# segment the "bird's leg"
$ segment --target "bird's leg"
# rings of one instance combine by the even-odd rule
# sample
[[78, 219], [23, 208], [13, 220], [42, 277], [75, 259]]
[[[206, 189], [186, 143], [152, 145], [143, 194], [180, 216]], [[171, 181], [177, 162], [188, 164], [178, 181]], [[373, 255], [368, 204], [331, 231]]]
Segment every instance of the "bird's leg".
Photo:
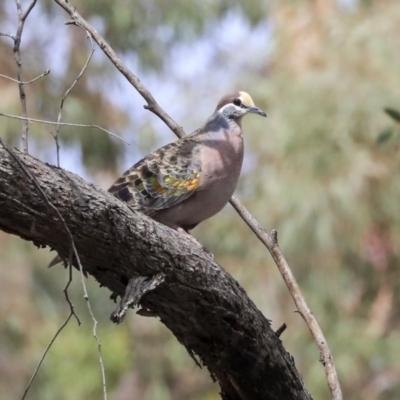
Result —
[[201, 247], [204, 251], [212, 256], [212, 258], [214, 258], [213, 254], [204, 246], [191, 234], [189, 230], [185, 230], [184, 228], [180, 227], [176, 226], [178, 227], [175, 227], [175, 230], [185, 235], [190, 237], [193, 241], [194, 242]]
[[178, 226], [174, 228], [176, 229], [175, 230], [182, 234], [183, 234], [190, 237], [194, 242], [202, 247], [203, 247], [200, 243], [190, 232], [190, 231]]
[[178, 226], [174, 229], [181, 233], [187, 235], [191, 236], [191, 237], [197, 241], [191, 234], [189, 230], [185, 230], [184, 228]]

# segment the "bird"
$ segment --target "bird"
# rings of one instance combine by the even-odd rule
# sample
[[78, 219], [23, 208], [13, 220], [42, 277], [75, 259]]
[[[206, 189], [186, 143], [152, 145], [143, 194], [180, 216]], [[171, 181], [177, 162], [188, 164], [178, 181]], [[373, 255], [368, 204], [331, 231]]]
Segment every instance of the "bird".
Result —
[[266, 117], [266, 113], [256, 106], [248, 92], [238, 91], [223, 97], [218, 103], [215, 111], [202, 127], [194, 132], [160, 148], [139, 161], [129, 169], [109, 188], [109, 192], [129, 206], [133, 210], [142, 212], [157, 221], [181, 232], [189, 232], [200, 223], [216, 214], [226, 205], [236, 189], [242, 166], [244, 150], [241, 121], [246, 114], [253, 113]]
[[[242, 167], [244, 152], [242, 118], [251, 113], [267, 117], [266, 113], [255, 105], [250, 95], [242, 90], [221, 97], [214, 112], [202, 126], [191, 134], [185, 136], [156, 150], [136, 163], [118, 178], [108, 191], [118, 199], [124, 202], [134, 211], [138, 211], [171, 228], [190, 235], [190, 231], [200, 223], [216, 214], [228, 203], [236, 188]], [[50, 267], [61, 261], [59, 257], [51, 262]]]

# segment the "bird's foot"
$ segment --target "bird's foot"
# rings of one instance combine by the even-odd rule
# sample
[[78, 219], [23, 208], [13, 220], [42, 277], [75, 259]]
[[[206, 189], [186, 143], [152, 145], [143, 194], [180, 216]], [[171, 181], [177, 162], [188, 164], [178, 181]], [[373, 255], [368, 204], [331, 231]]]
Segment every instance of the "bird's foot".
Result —
[[196, 243], [198, 245], [207, 253], [214, 259], [214, 255], [204, 246], [187, 230], [181, 227], [176, 227], [175, 230], [185, 235], [190, 237], [192, 241]]
[[184, 229], [184, 228], [178, 226], [178, 227], [175, 228], [175, 230], [183, 234], [188, 235], [192, 238], [197, 241], [191, 234], [189, 231]]

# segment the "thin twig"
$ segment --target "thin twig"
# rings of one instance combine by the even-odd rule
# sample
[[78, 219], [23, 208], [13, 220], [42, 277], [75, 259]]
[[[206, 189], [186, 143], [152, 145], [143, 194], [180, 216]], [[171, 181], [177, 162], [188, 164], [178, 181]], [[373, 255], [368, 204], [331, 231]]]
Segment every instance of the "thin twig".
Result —
[[10, 33], [6, 33], [0, 32], [0, 36], [2, 36], [10, 38], [14, 41], [15, 40], [15, 36]]
[[[22, 61], [20, 51], [20, 46], [24, 24], [27, 18], [35, 5], [37, 0], [33, 0], [30, 4], [25, 12], [22, 11], [21, 0], [16, 0], [17, 11], [18, 17], [18, 25], [16, 34], [13, 38], [14, 44], [13, 48], [14, 56], [16, 62], [17, 68], [17, 78], [21, 103], [21, 112], [23, 117], [27, 118], [27, 110], [26, 97], [23, 80], [22, 79]], [[28, 153], [28, 122], [24, 121], [22, 129], [22, 145], [24, 153]]]
[[16, 83], [24, 85], [32, 83], [41, 78], [49, 74], [50, 72], [49, 68], [48, 70], [47, 68], [43, 73], [36, 77], [31, 80], [27, 81], [23, 81], [23, 82], [10, 77], [2, 74], [0, 74], [0, 77], [10, 80]]
[[86, 287], [84, 284], [84, 277], [82, 272], [81, 277], [82, 283], [85, 291], [86, 291], [85, 299], [87, 304], [88, 309], [93, 321], [93, 328], [92, 333], [97, 342], [99, 358], [99, 360], [101, 371], [102, 376], [103, 392], [103, 396], [104, 400], [107, 400], [107, 391], [106, 380], [104, 364], [102, 354], [101, 341], [98, 335], [97, 334], [97, 328], [98, 322], [95, 318], [93, 313], [92, 310], [88, 295], [87, 294]]
[[[26, 19], [29, 15], [35, 5], [37, 0], [33, 0], [29, 6], [28, 7], [24, 14], [21, 17], [21, 19], [24, 23]], [[19, 3], [20, 0], [15, 0]]]
[[[328, 384], [333, 400], [342, 400], [342, 395], [340, 385], [337, 375], [332, 356], [324, 336], [317, 322], [308, 307], [302, 295], [299, 287], [287, 263], [282, 254], [278, 245], [276, 233], [270, 236], [258, 223], [236, 197], [232, 196], [230, 202], [235, 209], [250, 228], [267, 248], [270, 252], [282, 275], [299, 311], [309, 328], [320, 350], [323, 357], [323, 362]], [[158, 104], [150, 92], [131, 71], [127, 68], [108, 44], [102, 37], [76, 10], [67, 0], [55, 0], [71, 17], [78, 25], [78, 23], [88, 31], [99, 46], [116, 67], [135, 88], [147, 102], [145, 108], [151, 111], [155, 114], [179, 137], [186, 135], [183, 130]]]
[[[86, 301], [90, 315], [94, 324], [93, 333], [98, 345], [98, 351], [102, 376], [104, 400], [107, 400], [106, 385], [105, 373], [100, 340], [97, 334], [96, 329], [98, 323], [92, 311], [86, 286], [84, 279], [84, 274], [83, 269], [71, 232], [66, 223], [65, 220], [57, 208], [51, 203], [42, 189], [34, 177], [29, 172], [20, 158], [9, 148], [5, 145], [0, 137], [0, 143], [3, 147], [17, 163], [39, 192], [44, 201], [55, 213], [61, 221], [66, 232], [67, 233], [72, 251], [78, 265], [81, 277], [81, 281], [84, 292], [84, 297]], [[72, 307], [70, 312], [74, 313]], [[72, 252], [70, 258], [72, 261]]]
[[0, 197], [7, 199], [7, 200], [15, 202], [19, 207], [23, 208], [27, 211], [34, 215], [41, 217], [45, 217], [45, 215], [37, 211], [22, 203], [16, 199], [8, 196], [2, 193], [0, 193]]
[[[70, 308], [70, 312], [75, 318], [79, 326], [81, 325], [81, 322], [79, 318], [75, 312], [75, 307], [71, 300], [70, 301], [68, 289], [72, 282], [73, 278], [73, 271], [72, 262], [73, 261], [71, 261], [68, 266], [69, 271], [67, 284], [66, 285], [63, 290], [66, 300]], [[70, 246], [70, 254], [69, 258], [72, 260], [72, 249]]]
[[63, 0], [54, 0], [58, 4], [71, 16], [72, 20], [67, 22], [69, 24], [73, 23], [78, 24], [90, 33], [94, 40], [110, 60], [146, 101], [148, 105], [144, 107], [155, 114], [179, 137], [186, 135], [181, 127], [160, 107], [150, 92], [141, 82], [124, 64], [111, 47], [97, 31], [78, 13], [73, 5], [67, 1]]
[[121, 137], [108, 130], [97, 125], [80, 124], [72, 123], [59, 123], [54, 121], [50, 121], [23, 117], [11, 114], [1, 113], [0, 111], [0, 116], [21, 120], [25, 120], [29, 123], [38, 123], [52, 125], [56, 125], [76, 127], [93, 128], [98, 129], [109, 134], [110, 135], [120, 140], [125, 143], [125, 144], [130, 145], [130, 143], [126, 141]]
[[22, 400], [24, 400], [42, 364], [48, 352], [58, 336], [61, 332], [66, 326], [74, 313], [72, 312], [71, 311], [67, 318], [61, 326], [56, 332], [52, 339], [51, 339], [34, 371], [28, 384], [21, 399]]
[[270, 235], [261, 227], [257, 221], [236, 198], [232, 198], [231, 203], [235, 209], [254, 233], [267, 248], [271, 254], [281, 274], [299, 312], [306, 323], [320, 351], [322, 364], [323, 364], [328, 384], [333, 400], [342, 400], [343, 396], [335, 367], [333, 357], [331, 353], [325, 337], [316, 319], [307, 304], [304, 298], [293, 274], [278, 245], [277, 231], [273, 230]]
[[[63, 325], [59, 329], [47, 347], [32, 376], [23, 395], [22, 400], [24, 399], [30, 388], [32, 383], [36, 376], [41, 365], [51, 346], [60, 332], [62, 331], [68, 322], [72, 315], [75, 317], [80, 326], [80, 321], [74, 310], [74, 306], [70, 300], [67, 291], [69, 286], [72, 281], [72, 273], [70, 270], [69, 279], [64, 290], [65, 296], [70, 308], [70, 313], [67, 319]], [[1, 138], [0, 137], [0, 142], [3, 147], [18, 164], [23, 171], [26, 175], [33, 183], [40, 193], [45, 202], [54, 210], [64, 225], [64, 227], [68, 234], [69, 234], [72, 245], [75, 246], [73, 240], [72, 236], [66, 223], [62, 216], [59, 212], [57, 208], [50, 202], [38, 183], [28, 171], [18, 156], [16, 156], [12, 150], [5, 146]], [[77, 258], [79, 263], [79, 258]]]
[[70, 86], [66, 91], [62, 98], [61, 102], [58, 116], [57, 121], [57, 125], [55, 133], [52, 135], [55, 141], [56, 146], [57, 162], [57, 166], [60, 167], [59, 149], [60, 149], [58, 138], [59, 138], [59, 131], [60, 127], [63, 108], [64, 103], [67, 97], [78, 82], [84, 73], [86, 71], [94, 53], [95, 49], [92, 37], [88, 31], [86, 31], [81, 25], [77, 24], [80, 28], [85, 30], [88, 39], [90, 40], [91, 46], [91, 50], [87, 59], [82, 69], [78, 75]]

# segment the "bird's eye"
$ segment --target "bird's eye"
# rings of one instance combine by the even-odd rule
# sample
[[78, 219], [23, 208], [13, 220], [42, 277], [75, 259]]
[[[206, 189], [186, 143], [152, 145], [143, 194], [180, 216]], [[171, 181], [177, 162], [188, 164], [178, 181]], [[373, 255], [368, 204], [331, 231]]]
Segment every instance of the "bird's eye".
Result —
[[233, 104], [237, 106], [241, 106], [242, 103], [240, 99], [238, 98], [237, 98], [233, 100]]

